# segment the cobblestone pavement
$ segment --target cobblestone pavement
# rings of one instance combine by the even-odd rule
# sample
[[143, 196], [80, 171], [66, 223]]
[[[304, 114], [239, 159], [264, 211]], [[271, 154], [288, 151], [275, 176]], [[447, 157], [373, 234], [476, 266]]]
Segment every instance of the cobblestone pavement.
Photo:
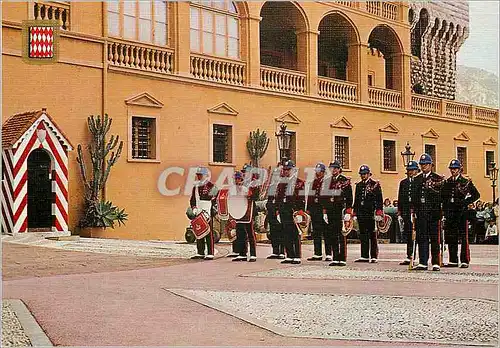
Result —
[[25, 333], [23, 328], [10, 304], [2, 300], [2, 347], [16, 347], [31, 346], [31, 343], [28, 337]]
[[76, 240], [51, 240], [36, 236], [31, 235], [25, 236], [12, 236], [2, 235], [2, 241], [4, 242], [45, 247], [73, 251], [78, 251], [119, 255], [161, 258], [187, 258], [196, 253], [196, 245], [183, 242], [159, 241], [148, 241], [126, 240], [109, 239], [87, 238], [79, 238]]
[[299, 268], [294, 268], [278, 269], [255, 273], [247, 276], [279, 278], [289, 278], [328, 279], [341, 279], [364, 280], [368, 281], [377, 280], [394, 281], [445, 282], [472, 283], [476, 282], [498, 284], [498, 273], [479, 273], [475, 272], [459, 273], [425, 272], [415, 271], [409, 272], [407, 268], [401, 269], [387, 270], [359, 269], [352, 266], [344, 268], [324, 266], [304, 266]]
[[390, 341], [468, 344], [496, 344], [498, 340], [498, 317], [497, 302], [491, 300], [439, 298], [400, 296], [316, 294], [291, 293], [184, 290], [183, 295], [191, 296], [201, 302], [208, 301], [223, 307], [237, 316], [242, 313], [266, 322], [269, 328], [277, 327], [287, 331], [294, 335], [337, 339]]
[[[303, 265], [281, 265], [278, 260], [265, 260], [270, 251], [270, 245], [257, 245], [258, 262], [232, 262], [230, 258], [221, 257], [213, 261], [187, 260], [194, 249], [185, 248], [182, 258], [140, 257], [131, 252], [120, 255], [88, 251], [104, 249], [91, 247], [82, 251], [7, 242], [3, 242], [3, 270], [10, 272], [10, 276], [3, 275], [3, 296], [7, 299], [22, 299], [54, 345], [73, 346], [289, 346], [367, 346], [458, 347], [484, 345], [497, 346], [498, 338], [491, 333], [498, 330], [498, 282], [492, 278], [498, 277], [498, 246], [471, 245], [472, 264], [468, 269], [443, 269], [439, 272], [409, 272], [397, 263], [404, 254], [405, 245], [381, 244], [379, 264], [354, 264], [353, 260], [359, 256], [360, 245], [348, 245], [348, 267], [341, 269], [326, 266], [325, 262], [308, 262], [304, 259], [312, 255], [312, 245], [303, 245]], [[98, 244], [124, 248], [162, 246], [169, 246], [174, 243], [90, 240], [86, 245]], [[230, 244], [217, 244], [220, 257], [230, 251]], [[396, 338], [403, 341], [387, 342]], [[287, 311], [295, 315], [286, 316]]]

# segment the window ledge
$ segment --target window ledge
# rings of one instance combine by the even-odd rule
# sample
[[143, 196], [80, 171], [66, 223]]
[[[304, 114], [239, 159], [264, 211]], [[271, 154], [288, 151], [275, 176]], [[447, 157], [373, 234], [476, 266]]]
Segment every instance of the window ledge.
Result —
[[381, 171], [382, 174], [399, 174], [399, 172], [397, 171]]
[[162, 162], [158, 159], [127, 159], [127, 162], [138, 163], [160, 163]]
[[209, 165], [212, 166], [230, 167], [236, 167], [236, 164], [235, 163], [231, 163], [215, 162], [209, 162]]

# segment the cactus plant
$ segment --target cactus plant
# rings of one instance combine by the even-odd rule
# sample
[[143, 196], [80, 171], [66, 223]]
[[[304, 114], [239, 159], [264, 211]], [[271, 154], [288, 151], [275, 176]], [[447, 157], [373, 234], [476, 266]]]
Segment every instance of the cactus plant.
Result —
[[[84, 214], [80, 222], [80, 227], [110, 227], [114, 228], [114, 220], [120, 225], [127, 219], [127, 214], [122, 210], [112, 205], [112, 202], [105, 202], [102, 198], [102, 193], [110, 173], [111, 168], [121, 156], [123, 145], [123, 141], [119, 141], [119, 136], [112, 135], [110, 139], [106, 142], [106, 135], [109, 131], [113, 120], [106, 113], [104, 117], [91, 115], [88, 119], [88, 127], [92, 137], [90, 144], [87, 147], [92, 165], [91, 176], [88, 175], [82, 150], [82, 146], [78, 143], [77, 152], [77, 161], [79, 164], [84, 186], [85, 196], [85, 203]], [[115, 153], [114, 150], [118, 146]]]
[[270, 141], [265, 131], [260, 132], [260, 129], [256, 129], [258, 130], [250, 132], [249, 137], [246, 144], [251, 160], [251, 165], [258, 168], [260, 164], [260, 160], [264, 155], [267, 150]]

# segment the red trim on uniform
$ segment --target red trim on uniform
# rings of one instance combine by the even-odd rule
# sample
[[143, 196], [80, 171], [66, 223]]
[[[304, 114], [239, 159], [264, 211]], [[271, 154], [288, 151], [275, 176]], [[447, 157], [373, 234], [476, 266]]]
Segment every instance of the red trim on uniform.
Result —
[[[253, 218], [250, 223], [250, 226], [251, 232], [253, 236], [253, 244], [255, 251], [256, 249], [256, 236], [254, 228]], [[251, 201], [250, 204], [252, 203]]]

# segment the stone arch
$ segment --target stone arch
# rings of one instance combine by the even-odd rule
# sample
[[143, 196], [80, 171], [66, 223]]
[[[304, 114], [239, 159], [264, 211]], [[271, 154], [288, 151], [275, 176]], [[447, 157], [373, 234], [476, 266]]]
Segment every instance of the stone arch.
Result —
[[398, 35], [392, 27], [382, 24], [373, 28], [369, 36], [368, 43], [369, 48], [373, 50], [374, 49], [382, 53], [384, 61], [385, 84], [385, 88], [390, 89], [403, 90], [403, 78], [402, 74], [403, 68], [403, 57], [404, 51], [402, 43]]
[[309, 31], [309, 21], [303, 9], [296, 2], [284, 1], [267, 1], [262, 6], [260, 12], [261, 21], [260, 26], [260, 56], [261, 64], [281, 68], [295, 70], [299, 70], [299, 55], [307, 55], [306, 47], [301, 47], [298, 38], [298, 34]]
[[341, 12], [334, 10], [327, 13], [322, 17], [318, 25], [319, 36], [318, 39], [318, 75], [323, 76], [356, 82], [359, 73], [356, 62], [357, 50], [357, 46], [360, 42], [360, 37], [358, 29], [353, 22], [348, 16]]

